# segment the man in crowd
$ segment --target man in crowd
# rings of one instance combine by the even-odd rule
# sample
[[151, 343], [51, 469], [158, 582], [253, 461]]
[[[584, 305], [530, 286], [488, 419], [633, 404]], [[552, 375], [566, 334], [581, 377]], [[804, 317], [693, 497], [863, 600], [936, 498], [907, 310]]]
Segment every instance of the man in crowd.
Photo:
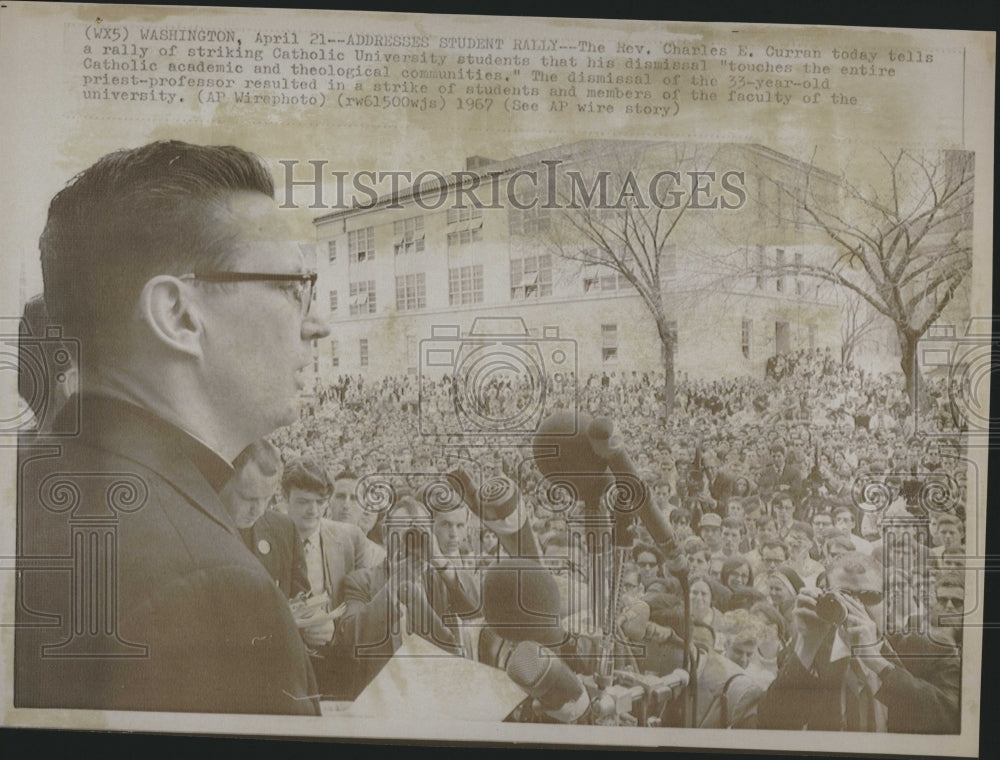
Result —
[[962, 533], [962, 525], [960, 520], [952, 514], [941, 515], [937, 522], [937, 534], [940, 544], [930, 549], [930, 560], [933, 565], [941, 567], [961, 568], [964, 564], [964, 552]]
[[[271, 175], [257, 158], [234, 147], [202, 147], [170, 140], [107, 155], [77, 177], [53, 198], [40, 244], [46, 305], [51, 321], [80, 342], [80, 395], [63, 406], [66, 414], [79, 414], [79, 435], [59, 440], [60, 456], [34, 457], [31, 440], [22, 442], [18, 556], [73, 557], [75, 566], [105, 567], [114, 555], [114, 597], [71, 604], [76, 594], [90, 594], [89, 587], [70, 571], [26, 568], [18, 575], [19, 622], [27, 624], [25, 609], [48, 614], [61, 625], [18, 625], [15, 640], [15, 705], [41, 707], [259, 713], [318, 713], [313, 675], [285, 597], [242, 540], [218, 493], [234, 473], [230, 462], [250, 444], [298, 418], [299, 373], [310, 361], [312, 343], [329, 332], [310, 312], [315, 274], [306, 272], [300, 249], [277, 209]], [[74, 541], [74, 514], [82, 509], [113, 522], [97, 540]], [[44, 484], [59, 481], [77, 493], [76, 508], [58, 511]], [[106, 635], [80, 636], [74, 632], [104, 629], [90, 615], [106, 616], [118, 626]], [[54, 429], [72, 427], [77, 419], [56, 419]]]
[[263, 439], [247, 447], [233, 462], [235, 474], [220, 492], [220, 498], [245, 543], [267, 570], [286, 597], [293, 598], [309, 589], [304, 555], [294, 522], [287, 516], [269, 507], [280, 486], [282, 471], [280, 454], [274, 445]]
[[813, 560], [822, 561], [823, 544], [827, 533], [833, 529], [833, 520], [831, 514], [825, 509], [818, 509], [812, 514], [811, 523], [813, 530], [813, 545], [810, 549], [809, 555]]
[[789, 566], [793, 568], [807, 586], [815, 586], [817, 578], [824, 569], [823, 565], [811, 558], [809, 552], [813, 545], [813, 529], [809, 524], [803, 521], [794, 521], [788, 533], [786, 542], [789, 550]]
[[852, 508], [845, 505], [836, 508], [833, 512], [834, 527], [838, 530], [848, 535], [856, 551], [872, 554], [872, 547], [871, 543], [856, 534], [856, 517]]
[[327, 517], [333, 521], [356, 525], [367, 536], [377, 520], [377, 513], [363, 508], [357, 496], [358, 477], [352, 470], [341, 470], [333, 477], [333, 489], [329, 504]]
[[[388, 552], [384, 561], [350, 573], [344, 583], [345, 613], [340, 623], [337, 641], [347, 675], [347, 695], [353, 698], [373, 679], [400, 645], [404, 632], [423, 636], [442, 649], [456, 653], [468, 653], [469, 642], [458, 622], [461, 617], [471, 617], [479, 608], [478, 585], [471, 573], [447, 561], [436, 545], [433, 516], [428, 508], [409, 496], [402, 496], [392, 507], [383, 524], [383, 542]], [[401, 616], [405, 618], [406, 631], [401, 624]]]
[[302, 544], [311, 596], [325, 598], [317, 617], [318, 622], [302, 630], [303, 640], [315, 653], [313, 664], [321, 693], [329, 697], [341, 698], [345, 695], [346, 679], [345, 651], [334, 645], [335, 625], [333, 618], [344, 599], [344, 579], [355, 570], [372, 567], [381, 563], [384, 553], [353, 524], [323, 518], [334, 487], [328, 474], [317, 459], [307, 456], [288, 462], [282, 477], [282, 488], [289, 515], [295, 525]]
[[958, 731], [958, 713], [960, 662], [956, 656], [924, 657], [911, 656], [926, 650], [926, 642], [912, 636], [883, 636], [883, 571], [879, 562], [868, 555], [853, 551], [834, 560], [827, 568], [828, 589], [835, 592], [841, 614], [835, 617], [819, 604], [820, 590], [803, 588], [797, 596], [794, 609], [795, 635], [790, 654], [759, 705], [758, 718], [760, 728], [922, 733], [948, 733]]

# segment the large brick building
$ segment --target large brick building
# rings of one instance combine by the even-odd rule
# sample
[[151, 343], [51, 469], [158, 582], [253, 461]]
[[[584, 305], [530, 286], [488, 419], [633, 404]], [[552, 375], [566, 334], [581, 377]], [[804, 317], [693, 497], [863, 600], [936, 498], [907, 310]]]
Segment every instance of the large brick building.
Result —
[[[664, 142], [594, 140], [564, 145], [500, 162], [475, 156], [466, 161], [464, 183], [474, 174], [483, 181], [476, 194], [483, 208], [450, 192], [442, 204], [406, 192], [381, 196], [370, 208], [337, 210], [314, 219], [319, 247], [317, 308], [329, 315], [332, 335], [316, 348], [315, 368], [321, 380], [348, 373], [370, 376], [440, 371], [425, 362], [434, 335], [466, 336], [477, 317], [521, 317], [532, 337], [572, 341], [579, 374], [632, 370], [658, 372], [662, 365], [659, 336], [644, 299], [620, 272], [568, 257], [594, 242], [572, 236], [582, 214], [599, 213], [607, 226], [622, 209], [594, 211], [595, 199], [583, 210], [568, 208], [567, 190], [589, 189], [598, 171], [608, 170], [612, 192], [624, 166], [639, 178], [640, 196], [651, 189], [644, 179], [676, 169], [684, 184], [693, 170], [703, 172], [702, 209], [687, 209], [658, 252], [658, 271], [664, 306], [676, 331], [675, 370], [692, 378], [762, 374], [766, 360], [777, 352], [817, 346], [839, 351], [840, 317], [830, 293], [792, 275], [771, 276], [766, 268], [833, 255], [830, 247], [797, 210], [793, 200], [809, 180], [836, 193], [835, 177], [758, 145], [732, 144], [705, 146]], [[551, 171], [558, 162], [558, 172], [576, 172], [587, 181], [577, 189]], [[532, 171], [543, 179], [536, 191], [522, 174]], [[669, 224], [678, 210], [661, 210], [660, 222]], [[668, 176], [658, 199], [663, 203], [673, 178]], [[656, 207], [642, 212], [653, 224]]]

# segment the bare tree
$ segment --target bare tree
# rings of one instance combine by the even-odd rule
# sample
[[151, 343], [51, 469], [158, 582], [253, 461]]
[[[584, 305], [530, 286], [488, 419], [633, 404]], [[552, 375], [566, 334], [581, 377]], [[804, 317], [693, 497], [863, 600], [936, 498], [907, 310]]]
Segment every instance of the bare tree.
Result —
[[675, 291], [668, 292], [664, 284], [675, 280], [677, 269], [677, 244], [680, 232], [707, 202], [707, 193], [692, 193], [692, 173], [709, 170], [714, 156], [712, 147], [681, 143], [620, 144], [608, 151], [567, 165], [570, 169], [558, 186], [559, 209], [548, 239], [549, 248], [565, 260], [579, 262], [583, 270], [593, 269], [628, 285], [638, 293], [653, 320], [660, 343], [666, 415], [671, 415], [675, 397], [676, 314], [681, 296]]
[[783, 191], [810, 224], [821, 230], [834, 244], [838, 254], [829, 262], [810, 262], [782, 268], [784, 272], [833, 284], [854, 294], [894, 324], [901, 350], [900, 364], [911, 403], [916, 404], [920, 387], [920, 375], [916, 354], [917, 342], [953, 300], [972, 268], [971, 228], [974, 176], [973, 155], [962, 151], [923, 154], [904, 149], [891, 154], [878, 152], [876, 160], [857, 173], [858, 178], [841, 177], [838, 196], [815, 192], [807, 173], [804, 191], [786, 187]]
[[849, 291], [846, 295], [843, 306], [843, 318], [841, 324], [841, 363], [845, 366], [851, 362], [855, 351], [871, 333], [877, 329], [879, 322], [878, 314], [870, 308], [866, 308], [866, 302], [853, 291]]

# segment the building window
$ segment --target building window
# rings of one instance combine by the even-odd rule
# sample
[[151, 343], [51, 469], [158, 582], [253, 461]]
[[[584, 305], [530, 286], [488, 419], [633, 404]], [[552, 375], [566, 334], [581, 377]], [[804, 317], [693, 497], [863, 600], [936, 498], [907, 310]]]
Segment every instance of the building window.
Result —
[[795, 293], [800, 296], [803, 295], [805, 289], [803, 281], [799, 275], [803, 262], [803, 256], [801, 252], [795, 252], [794, 255], [795, 281]]
[[786, 265], [785, 251], [782, 249], [777, 249], [776, 254], [776, 270], [777, 274], [776, 279], [776, 292], [781, 293], [785, 292], [785, 279], [784, 268]]
[[449, 248], [457, 247], [482, 240], [482, 222], [480, 221], [478, 225], [458, 230], [452, 230], [447, 233], [447, 244]]
[[482, 265], [471, 265], [468, 266], [449, 268], [449, 304], [453, 306], [464, 305], [483, 302], [483, 270]]
[[367, 314], [374, 314], [376, 311], [376, 304], [375, 281], [372, 280], [350, 283], [350, 316], [357, 316]]
[[602, 362], [615, 362], [618, 358], [618, 333], [616, 324], [602, 324], [601, 328], [602, 336]]
[[368, 339], [362, 337], [359, 341], [359, 347], [360, 367], [368, 367], [369, 358]]
[[356, 230], [348, 231], [348, 244], [350, 260], [353, 263], [358, 263], [373, 260], [375, 255], [374, 227], [369, 227]]
[[764, 288], [764, 271], [766, 267], [766, 256], [764, 248], [761, 244], [756, 247], [756, 263], [755, 288], [759, 290]]
[[329, 240], [327, 244], [328, 250], [328, 259], [331, 264], [336, 262], [337, 253], [336, 240]]
[[548, 296], [552, 295], [552, 271], [551, 254], [541, 255], [511, 260], [511, 300], [519, 300]]
[[422, 216], [416, 216], [405, 219], [395, 221], [393, 225], [393, 232], [395, 241], [394, 250], [397, 255], [401, 254], [422, 252], [425, 248], [424, 225], [424, 220]]
[[[551, 224], [551, 209], [543, 208], [541, 199], [535, 199], [535, 203], [525, 210], [512, 207], [508, 209], [508, 215], [510, 234], [515, 235], [533, 235], [548, 229]], [[523, 205], [527, 205], [530, 201], [521, 198], [519, 202]]]
[[397, 311], [409, 311], [426, 308], [425, 281], [425, 273], [417, 273], [416, 274], [402, 275], [396, 277], [396, 305]]
[[331, 340], [330, 344], [331, 352], [331, 366], [334, 368], [338, 368], [340, 365], [339, 352], [339, 345], [337, 340]]
[[752, 334], [753, 322], [751, 319], [742, 319], [741, 342], [741, 349], [744, 358], [749, 359], [751, 355]]
[[329, 310], [332, 314], [337, 311], [338, 303], [338, 294], [336, 290], [331, 290], [329, 293]]
[[589, 293], [624, 290], [629, 289], [631, 285], [624, 274], [599, 265], [586, 265], [583, 270], [583, 285], [585, 293]]
[[447, 243], [449, 248], [461, 246], [480, 241], [482, 237], [482, 228], [483, 224], [482, 209], [477, 207], [469, 207], [467, 208], [450, 208], [447, 213], [447, 222], [449, 229], [447, 233]]
[[447, 216], [447, 223], [450, 225], [482, 218], [482, 208], [473, 205], [465, 208], [457, 208], [453, 207], [448, 209]]

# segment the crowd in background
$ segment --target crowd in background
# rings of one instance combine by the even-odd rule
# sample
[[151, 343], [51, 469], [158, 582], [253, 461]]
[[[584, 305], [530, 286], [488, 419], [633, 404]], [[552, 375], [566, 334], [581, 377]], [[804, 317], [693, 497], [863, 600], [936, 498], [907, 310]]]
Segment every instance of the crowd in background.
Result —
[[[612, 418], [655, 501], [674, 527], [690, 569], [689, 609], [710, 633], [710, 648], [744, 670], [762, 690], [772, 682], [795, 632], [794, 601], [803, 588], [823, 589], [827, 567], [840, 555], [858, 551], [884, 565], [888, 631], [922, 632], [935, 641], [961, 644], [961, 626], [943, 623], [942, 613], [960, 614], [965, 526], [966, 463], [958, 450], [959, 434], [943, 381], [925, 380], [929, 407], [914, 415], [900, 378], [842, 366], [819, 349], [775, 358], [765, 379], [734, 378], [711, 381], [679, 379], [672, 414], [664, 415], [662, 380], [648, 373], [616, 372], [585, 377], [502, 378], [479, 390], [463, 388], [455, 378], [428, 379], [405, 375], [375, 380], [346, 376], [319, 390], [300, 421], [272, 436], [286, 459], [307, 455], [320, 458], [331, 471], [348, 470], [360, 477], [379, 473], [406, 490], [458, 464], [475, 467], [483, 479], [501, 473], [517, 481], [545, 556], [564, 556], [568, 529], [566, 515], [546, 503], [538, 469], [515, 435], [499, 440], [482, 420], [518, 419], [543, 397], [543, 412], [572, 408]], [[622, 577], [621, 610], [637, 603], [652, 623], [683, 591], [663, 555], [639, 528]], [[491, 564], [500, 556], [495, 535], [470, 515], [459, 550], [472, 568]], [[373, 513], [364, 526], [375, 541], [380, 536]]]

